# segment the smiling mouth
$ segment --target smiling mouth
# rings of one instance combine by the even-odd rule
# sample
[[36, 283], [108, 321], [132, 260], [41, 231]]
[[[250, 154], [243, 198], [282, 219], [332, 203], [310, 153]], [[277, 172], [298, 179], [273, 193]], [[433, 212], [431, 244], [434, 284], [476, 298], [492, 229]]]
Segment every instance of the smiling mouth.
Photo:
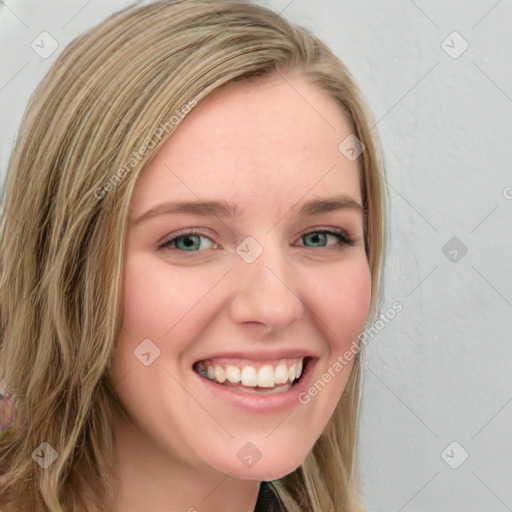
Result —
[[223, 386], [234, 388], [243, 392], [272, 393], [285, 392], [298, 384], [311, 357], [284, 359], [273, 362], [254, 362], [235, 360], [231, 362], [226, 361], [204, 360], [197, 362], [193, 365], [193, 370], [204, 378]]

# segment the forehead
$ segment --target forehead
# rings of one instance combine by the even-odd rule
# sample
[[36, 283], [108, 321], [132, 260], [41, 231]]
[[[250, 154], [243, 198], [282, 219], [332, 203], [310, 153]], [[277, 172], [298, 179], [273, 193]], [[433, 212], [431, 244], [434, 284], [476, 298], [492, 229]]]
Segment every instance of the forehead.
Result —
[[311, 83], [301, 76], [282, 77], [275, 75], [261, 82], [244, 82], [228, 88], [207, 99], [190, 112], [170, 139], [165, 143], [149, 166], [143, 171], [136, 186], [132, 200], [132, 212], [139, 213], [142, 209], [168, 199], [224, 199], [249, 205], [262, 205], [296, 203], [302, 199], [344, 193], [360, 199], [358, 162], [347, 159], [338, 149], [339, 144], [352, 132], [341, 108], [331, 96], [318, 85]]

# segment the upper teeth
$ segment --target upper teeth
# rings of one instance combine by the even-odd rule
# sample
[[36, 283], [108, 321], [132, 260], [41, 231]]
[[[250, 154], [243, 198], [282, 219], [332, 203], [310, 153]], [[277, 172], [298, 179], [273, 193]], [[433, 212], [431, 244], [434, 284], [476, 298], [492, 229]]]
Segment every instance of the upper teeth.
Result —
[[207, 360], [199, 363], [197, 369], [202, 375], [219, 383], [223, 383], [227, 381], [235, 384], [240, 383], [245, 386], [252, 387], [266, 387], [270, 388], [280, 384], [291, 383], [301, 376], [303, 367], [303, 358], [299, 359], [280, 360], [275, 367], [269, 363], [264, 364], [258, 369], [253, 364], [220, 364]]

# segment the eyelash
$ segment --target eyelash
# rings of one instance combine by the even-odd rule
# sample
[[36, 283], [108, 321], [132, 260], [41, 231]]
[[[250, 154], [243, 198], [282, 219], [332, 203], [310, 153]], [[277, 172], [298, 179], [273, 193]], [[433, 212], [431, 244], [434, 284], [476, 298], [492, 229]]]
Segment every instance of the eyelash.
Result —
[[[192, 228], [185, 231], [176, 233], [172, 238], [158, 245], [159, 250], [175, 250], [181, 253], [188, 254], [186, 253], [202, 252], [198, 250], [190, 251], [186, 251], [175, 248], [171, 248], [172, 244], [177, 240], [188, 235], [199, 235], [213, 242], [213, 240], [200, 231]], [[335, 229], [321, 229], [313, 229], [302, 234], [300, 238], [302, 238], [310, 234], [324, 234], [331, 235], [337, 238], [341, 245], [342, 246], [338, 248], [342, 250], [345, 246], [354, 246], [355, 242], [346, 235], [344, 231]], [[328, 248], [328, 246], [318, 248]], [[312, 249], [316, 247], [308, 247]]]

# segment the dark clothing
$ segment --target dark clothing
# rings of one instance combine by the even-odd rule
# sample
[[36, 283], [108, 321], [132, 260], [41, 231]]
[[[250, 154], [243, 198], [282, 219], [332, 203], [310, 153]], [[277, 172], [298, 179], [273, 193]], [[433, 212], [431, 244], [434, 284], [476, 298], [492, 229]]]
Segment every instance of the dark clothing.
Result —
[[256, 506], [254, 512], [287, 512], [281, 501], [278, 497], [273, 491], [270, 484], [267, 482], [262, 482], [260, 486], [260, 490], [258, 496]]

